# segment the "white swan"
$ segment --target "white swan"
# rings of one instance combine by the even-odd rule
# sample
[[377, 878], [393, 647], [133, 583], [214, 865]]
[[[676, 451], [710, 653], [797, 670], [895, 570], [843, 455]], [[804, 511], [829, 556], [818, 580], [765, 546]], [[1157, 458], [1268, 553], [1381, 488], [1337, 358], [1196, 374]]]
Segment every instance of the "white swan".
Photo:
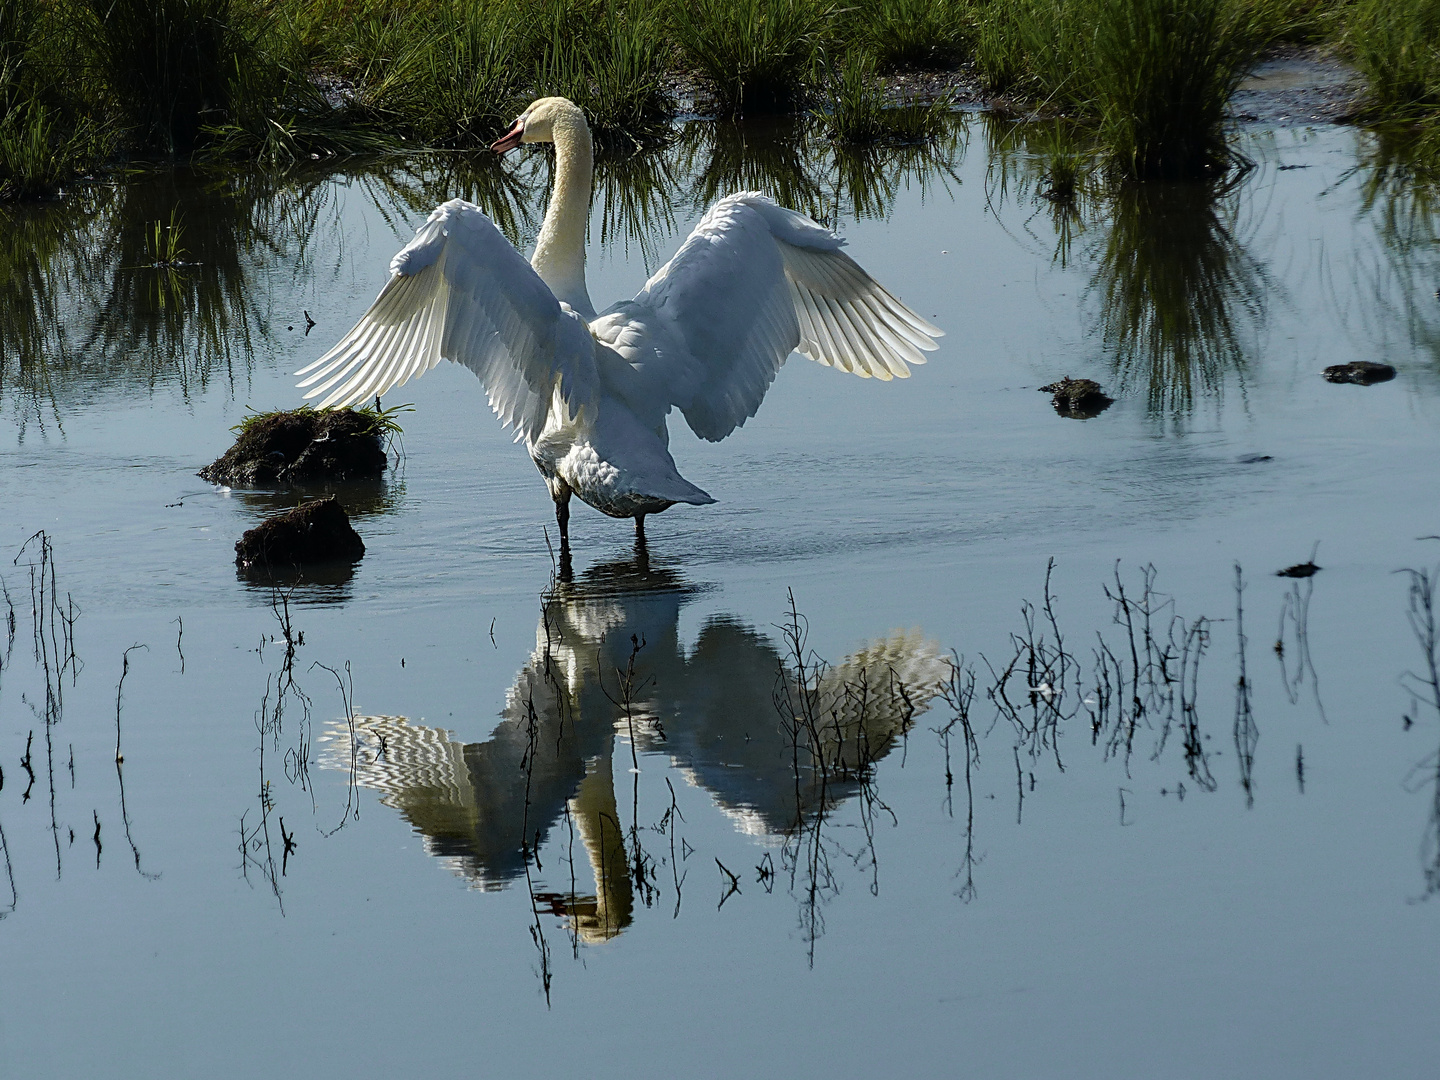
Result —
[[680, 476], [668, 449], [667, 414], [678, 407], [697, 436], [717, 442], [754, 415], [777, 372], [792, 351], [863, 377], [907, 377], [910, 364], [922, 364], [942, 332], [899, 301], [840, 250], [845, 241], [815, 222], [755, 192], [734, 194], [716, 202], [672, 259], [635, 296], [596, 315], [585, 285], [585, 244], [593, 171], [592, 141], [582, 111], [567, 99], [552, 97], [535, 101], [491, 148], [502, 153], [524, 142], [554, 141], [557, 177], [532, 260], [526, 261], [478, 207], [457, 199], [441, 205], [391, 263], [392, 277], [354, 328], [321, 358], [297, 373], [323, 408], [362, 403], [433, 367], [443, 358], [460, 362], [479, 375], [495, 412], [526, 444], [554, 499], [563, 552], [568, 550], [568, 502], [572, 493], [605, 514], [636, 519], [637, 540], [644, 540], [644, 517], [678, 503], [709, 504], [713, 498]]

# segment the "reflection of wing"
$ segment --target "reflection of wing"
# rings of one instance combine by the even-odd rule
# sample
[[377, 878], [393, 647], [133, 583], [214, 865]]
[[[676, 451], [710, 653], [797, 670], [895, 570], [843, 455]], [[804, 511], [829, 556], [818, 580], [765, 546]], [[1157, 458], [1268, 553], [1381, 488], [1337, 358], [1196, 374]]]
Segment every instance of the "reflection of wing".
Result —
[[867, 756], [874, 760], [885, 754], [893, 740], [908, 730], [914, 716], [926, 709], [950, 670], [937, 642], [926, 640], [917, 629], [868, 643], [840, 663], [824, 672], [817, 688], [820, 712], [828, 719], [821, 732], [828, 739], [827, 758], [852, 769]]
[[[677, 715], [666, 744], [650, 743], [649, 749], [666, 751], [697, 785], [704, 787], [747, 833], [786, 833], [802, 815], [812, 813], [818, 800], [812, 771], [802, 764], [805, 775], [796, 785], [792, 737], [776, 705], [777, 693], [796, 699], [797, 689], [789, 675], [781, 687], [781, 658], [767, 638], [729, 619], [716, 619], [704, 627], [687, 666], [684, 684], [670, 709]], [[823, 719], [819, 752], [842, 773], [883, 758], [917, 715], [925, 711], [949, 671], [939, 645], [914, 632], [899, 632], [868, 644], [825, 673], [815, 691], [816, 711]], [[833, 803], [852, 796], [858, 788], [853, 780], [831, 775], [826, 796]], [[802, 750], [802, 763], [812, 757], [808, 750]]]
[[434, 367], [443, 358], [461, 362], [478, 375], [501, 422], [532, 442], [538, 439], [557, 394], [572, 414], [593, 400], [598, 388], [592, 339], [581, 319], [567, 313], [528, 263], [479, 208], [457, 199], [439, 206], [409, 244], [391, 260], [392, 277], [354, 328], [321, 358], [300, 371], [309, 398], [328, 393], [321, 407], [360, 404]]
[[[451, 858], [465, 854], [477, 823], [477, 803], [463, 757], [464, 745], [451, 740], [447, 731], [411, 724], [405, 718], [393, 716], [362, 716], [354, 718], [358, 748], [354, 773], [356, 784], [379, 791], [382, 803], [398, 810], [423, 835], [428, 853]], [[343, 722], [333, 722], [325, 734], [327, 766], [349, 769], [349, 730]], [[457, 858], [451, 867], [464, 876], [472, 876]]]
[[[561, 723], [566, 711], [541, 697], [550, 682], [527, 666], [503, 721], [486, 743], [460, 743], [447, 732], [413, 724], [401, 717], [360, 717], [355, 721], [363, 752], [356, 760], [355, 782], [382, 792], [382, 802], [398, 810], [424, 838], [428, 853], [450, 860], [451, 868], [481, 888], [499, 888], [524, 873], [524, 844], [544, 837], [584, 777], [586, 759], [610, 750], [610, 729], [581, 731], [572, 723]], [[334, 723], [327, 733], [327, 765], [349, 769], [348, 728]], [[529, 747], [528, 705], [533, 699], [536, 707], [536, 750], [529, 776], [522, 767]]]

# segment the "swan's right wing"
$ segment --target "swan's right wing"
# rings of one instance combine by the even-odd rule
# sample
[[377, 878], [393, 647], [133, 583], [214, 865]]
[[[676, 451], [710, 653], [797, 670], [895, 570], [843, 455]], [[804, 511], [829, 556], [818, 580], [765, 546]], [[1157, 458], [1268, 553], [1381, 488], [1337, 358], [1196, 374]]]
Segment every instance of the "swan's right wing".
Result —
[[411, 241], [391, 262], [392, 277], [354, 328], [321, 358], [301, 370], [307, 399], [325, 395], [321, 408], [360, 404], [434, 367], [443, 358], [463, 363], [481, 379], [492, 407], [504, 424], [516, 428], [517, 438], [538, 439], [557, 391], [572, 415], [596, 397], [598, 387], [593, 341], [583, 320], [560, 305], [547, 285], [477, 206], [454, 199], [437, 208]]

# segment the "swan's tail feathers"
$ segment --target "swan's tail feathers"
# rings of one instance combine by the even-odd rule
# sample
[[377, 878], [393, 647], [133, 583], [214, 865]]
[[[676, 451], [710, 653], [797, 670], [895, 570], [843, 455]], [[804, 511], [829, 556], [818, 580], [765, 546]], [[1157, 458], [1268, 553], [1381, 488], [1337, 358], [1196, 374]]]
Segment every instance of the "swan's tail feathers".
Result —
[[705, 491], [677, 476], [673, 482], [664, 485], [668, 490], [663, 493], [656, 493], [673, 502], [695, 505], [709, 505], [717, 501]]

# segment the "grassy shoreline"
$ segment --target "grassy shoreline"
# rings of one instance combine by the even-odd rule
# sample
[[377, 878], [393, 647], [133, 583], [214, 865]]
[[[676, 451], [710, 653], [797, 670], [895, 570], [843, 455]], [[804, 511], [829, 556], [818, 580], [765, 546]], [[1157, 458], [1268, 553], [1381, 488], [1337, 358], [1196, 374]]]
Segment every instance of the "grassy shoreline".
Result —
[[1206, 178], [1230, 167], [1221, 125], [1231, 93], [1265, 46], [1278, 42], [1327, 43], [1356, 63], [1371, 88], [1366, 119], [1440, 132], [1440, 0], [757, 0], [0, 0], [0, 201], [47, 195], [77, 176], [116, 162], [256, 162], [274, 169], [317, 158], [420, 148], [482, 148], [533, 96], [562, 93], [585, 107], [602, 147], [623, 150], [668, 138], [680, 86], [698, 88], [704, 110], [722, 115], [809, 111], [837, 143], [922, 141], [934, 131], [923, 106], [886, 109], [885, 82], [906, 71], [971, 72], [987, 94], [1031, 111], [1070, 118], [1096, 132], [1112, 174], [1125, 179]]

